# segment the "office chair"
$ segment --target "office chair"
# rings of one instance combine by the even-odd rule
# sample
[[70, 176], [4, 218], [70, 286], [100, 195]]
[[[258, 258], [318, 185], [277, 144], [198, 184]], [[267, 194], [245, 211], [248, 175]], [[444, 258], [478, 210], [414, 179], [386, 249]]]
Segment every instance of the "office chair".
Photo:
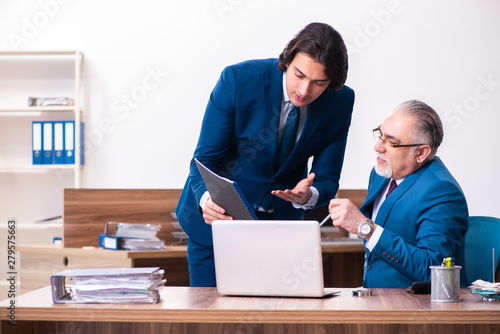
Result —
[[[494, 282], [498, 269], [500, 254], [500, 218], [481, 216], [469, 216], [469, 228], [465, 238], [465, 265], [467, 277], [471, 283], [478, 279], [490, 282]], [[492, 259], [492, 248], [495, 249], [494, 259]]]

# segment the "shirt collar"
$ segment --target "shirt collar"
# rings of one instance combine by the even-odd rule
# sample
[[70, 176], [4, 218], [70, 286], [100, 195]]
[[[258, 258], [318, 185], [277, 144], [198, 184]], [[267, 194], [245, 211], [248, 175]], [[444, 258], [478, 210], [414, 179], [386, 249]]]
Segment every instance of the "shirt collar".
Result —
[[[398, 186], [405, 178], [399, 178], [401, 179], [397, 179], [397, 181], [395, 178], [395, 181]], [[391, 180], [393, 180], [392, 177]]]
[[285, 103], [289, 103], [290, 101], [289, 97], [287, 93], [286, 80], [286, 72], [283, 72], [282, 80], [283, 94], [283, 100]]

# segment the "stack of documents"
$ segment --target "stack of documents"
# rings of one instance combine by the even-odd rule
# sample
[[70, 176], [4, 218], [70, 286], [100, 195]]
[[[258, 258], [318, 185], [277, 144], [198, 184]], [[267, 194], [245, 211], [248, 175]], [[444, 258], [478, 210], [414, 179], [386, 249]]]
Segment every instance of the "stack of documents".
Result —
[[161, 225], [141, 224], [122, 223], [112, 222], [107, 222], [104, 233], [99, 236], [99, 241], [100, 247], [108, 249], [144, 250], [161, 250], [165, 249], [164, 241], [156, 237], [157, 232], [161, 229]]
[[70, 98], [64, 97], [49, 97], [45, 98], [35, 97], [29, 97], [28, 100], [28, 106], [32, 107], [41, 106], [73, 106], [74, 104], [74, 100]]
[[65, 270], [54, 275], [51, 278], [52, 295], [54, 303], [157, 303], [160, 297], [159, 291], [161, 291], [166, 281], [163, 277], [164, 271], [158, 267], [150, 268], [121, 268], [99, 269], [75, 269]]
[[477, 293], [481, 295], [486, 299], [499, 299], [500, 301], [500, 283], [492, 283], [482, 280], [478, 280], [474, 281], [470, 287], [472, 291], [472, 292]]

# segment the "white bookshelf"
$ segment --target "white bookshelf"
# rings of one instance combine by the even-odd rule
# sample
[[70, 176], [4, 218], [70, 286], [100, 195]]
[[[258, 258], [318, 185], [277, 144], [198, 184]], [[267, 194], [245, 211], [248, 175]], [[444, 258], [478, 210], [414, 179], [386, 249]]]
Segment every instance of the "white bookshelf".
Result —
[[[0, 173], [47, 173], [60, 171], [67, 172], [73, 172], [73, 187], [78, 188], [82, 187], [82, 173], [83, 166], [80, 160], [81, 154], [81, 123], [84, 119], [84, 54], [77, 50], [67, 51], [0, 52], [0, 104], [0, 122], [10, 131], [8, 124], [12, 123], [15, 129], [20, 117], [26, 119], [30, 122], [34, 120], [75, 120], [75, 163], [70, 165], [33, 165], [31, 151], [31, 126], [28, 130], [25, 125], [17, 126], [16, 135], [17, 140], [11, 141], [9, 136], [2, 138], [1, 145], [4, 145], [3, 159], [0, 163]], [[29, 96], [36, 97], [70, 97], [75, 101], [73, 106], [57, 106], [27, 107]]]

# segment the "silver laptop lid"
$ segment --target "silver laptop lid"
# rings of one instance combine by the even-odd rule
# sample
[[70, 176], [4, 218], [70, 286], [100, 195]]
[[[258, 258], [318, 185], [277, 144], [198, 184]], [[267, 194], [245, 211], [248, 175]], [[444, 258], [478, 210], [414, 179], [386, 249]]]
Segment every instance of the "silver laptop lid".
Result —
[[228, 295], [281, 296], [320, 297], [324, 295], [322, 256], [319, 225], [317, 221], [236, 221], [214, 221], [212, 227], [217, 287], [218, 293]]

